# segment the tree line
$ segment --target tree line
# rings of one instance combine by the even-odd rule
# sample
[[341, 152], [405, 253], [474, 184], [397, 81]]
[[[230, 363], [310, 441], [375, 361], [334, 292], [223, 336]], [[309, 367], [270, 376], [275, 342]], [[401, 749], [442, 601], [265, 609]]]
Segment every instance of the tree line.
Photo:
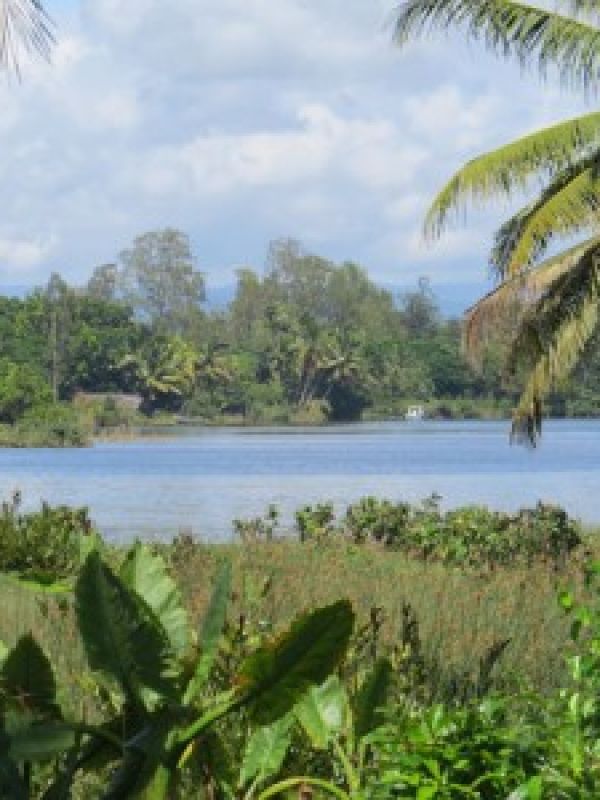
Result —
[[[423, 403], [432, 414], [451, 416], [507, 414], [518, 393], [518, 379], [507, 379], [502, 367], [511, 332], [510, 319], [498, 324], [476, 368], [464, 358], [461, 347], [461, 321], [443, 319], [428, 281], [422, 279], [414, 290], [396, 296], [372, 282], [364, 268], [352, 261], [338, 264], [306, 250], [298, 241], [283, 239], [270, 243], [264, 270], [238, 269], [235, 295], [226, 310], [207, 310], [204, 276], [198, 268], [188, 236], [179, 230], [165, 229], [140, 235], [114, 263], [98, 266], [84, 287], [69, 286], [57, 273], [23, 299], [0, 297], [0, 422], [9, 424], [56, 403], [69, 403], [77, 393], [139, 393], [143, 413], [169, 412], [210, 420], [241, 419], [251, 422], [307, 422], [356, 420], [364, 416], [387, 417], [402, 414], [410, 403]], [[571, 390], [553, 398], [557, 413], [595, 413], [600, 366], [593, 346]]]

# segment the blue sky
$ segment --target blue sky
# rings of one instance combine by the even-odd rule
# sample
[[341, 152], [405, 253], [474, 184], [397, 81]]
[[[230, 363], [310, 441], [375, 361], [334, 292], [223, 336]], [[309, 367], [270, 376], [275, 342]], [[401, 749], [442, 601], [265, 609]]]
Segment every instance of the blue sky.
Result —
[[534, 128], [585, 110], [584, 98], [560, 91], [551, 80], [546, 85], [455, 37], [440, 37], [398, 50], [391, 45], [390, 17], [395, 3], [384, 0], [176, 0], [168, 4], [161, 0], [47, 0], [57, 24], [57, 43], [52, 64], [25, 64], [23, 83], [4, 81], [0, 88], [3, 112], [0, 121], [0, 285], [43, 283], [54, 269], [76, 284], [84, 281], [96, 264], [114, 259], [138, 233], [169, 225], [189, 232], [199, 263], [213, 286], [231, 283], [237, 266], [262, 267], [268, 241], [279, 236], [296, 236], [310, 249], [337, 260], [358, 260], [381, 282], [407, 286], [426, 274], [436, 286], [464, 287], [466, 301], [486, 286], [487, 254], [493, 228], [511, 208], [505, 204], [472, 214], [434, 246], [425, 246], [421, 236], [423, 214], [436, 190], [464, 160]]

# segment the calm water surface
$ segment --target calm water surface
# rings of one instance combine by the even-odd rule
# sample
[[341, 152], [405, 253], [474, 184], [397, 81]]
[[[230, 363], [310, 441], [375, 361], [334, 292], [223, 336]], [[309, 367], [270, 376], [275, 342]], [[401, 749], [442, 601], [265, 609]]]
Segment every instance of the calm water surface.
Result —
[[546, 424], [542, 444], [535, 450], [509, 446], [507, 422], [395, 422], [333, 426], [315, 429], [186, 429], [161, 437], [149, 437], [133, 442], [104, 443], [85, 450], [0, 450], [0, 497], [5, 498], [16, 488], [22, 490], [27, 507], [35, 507], [41, 501], [89, 506], [93, 518], [105, 534], [119, 540], [133, 537], [170, 538], [182, 529], [212, 540], [230, 537], [232, 518], [260, 515], [271, 502], [280, 506], [288, 522], [297, 506], [310, 502], [331, 500], [340, 506], [368, 494], [397, 499], [418, 500], [438, 491], [447, 507], [474, 502], [508, 510], [535, 503], [539, 499], [557, 502], [587, 522], [600, 524], [600, 421], [552, 421]]

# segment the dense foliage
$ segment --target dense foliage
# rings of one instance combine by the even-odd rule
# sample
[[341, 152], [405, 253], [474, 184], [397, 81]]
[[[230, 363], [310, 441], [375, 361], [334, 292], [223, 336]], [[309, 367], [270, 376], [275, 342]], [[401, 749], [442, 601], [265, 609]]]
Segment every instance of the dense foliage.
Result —
[[[357, 544], [377, 544], [422, 561], [434, 561], [461, 566], [519, 566], [541, 560], [556, 563], [562, 562], [582, 544], [581, 526], [561, 508], [540, 503], [534, 509], [523, 509], [515, 513], [493, 511], [485, 507], [463, 507], [445, 512], [439, 505], [440, 498], [435, 495], [422, 503], [414, 505], [370, 497], [366, 497], [349, 506], [343, 515], [337, 516], [332, 503], [321, 503], [300, 508], [295, 515], [296, 529], [300, 542], [326, 542], [341, 538]], [[277, 535], [280, 516], [277, 507], [271, 506], [263, 518], [234, 521], [234, 530], [243, 541], [272, 541]]]
[[[339, 265], [305, 251], [298, 243], [286, 240], [272, 244], [264, 276], [247, 269], [239, 271], [236, 294], [226, 311], [203, 310], [204, 285], [184, 234], [169, 230], [143, 235], [122, 257], [122, 264], [100, 266], [84, 289], [71, 288], [55, 274], [47, 286], [20, 300], [0, 297], [0, 442], [78, 444], [96, 430], [126, 425], [134, 418], [137, 401], [125, 406], [119, 396], [138, 396], [142, 414], [168, 412], [210, 421], [281, 422], [316, 422], [402, 415], [410, 403], [423, 403], [430, 415], [443, 417], [494, 416], [508, 413], [515, 396], [514, 386], [504, 382], [500, 364], [512, 331], [499, 327], [479, 372], [471, 368], [461, 354], [460, 324], [442, 319], [427, 282], [397, 298], [372, 283], [363, 269], [352, 262]], [[574, 388], [553, 400], [556, 413], [596, 414], [600, 371], [593, 346]], [[70, 417], [66, 405], [73, 402], [79, 413]]]
[[[212, 590], [204, 604], [202, 625], [195, 632], [173, 572], [181, 548], [198, 546], [183, 542], [165, 549], [138, 544], [125, 551], [110, 551], [96, 538], [84, 557], [70, 565], [75, 584], [37, 585], [30, 579], [11, 590], [32, 598], [39, 614], [73, 620], [75, 636], [66, 655], [62, 636], [56, 641], [64, 656], [56, 666], [29, 632], [0, 650], [0, 797], [47, 800], [90, 798], [199, 798], [263, 800], [276, 796], [336, 797], [340, 800], [434, 799], [528, 800], [596, 797], [600, 789], [597, 754], [600, 615], [596, 585], [599, 568], [586, 569], [586, 604], [564, 589], [557, 599], [571, 631], [571, 646], [562, 656], [567, 669], [562, 686], [542, 693], [532, 684], [511, 693], [499, 692], [491, 675], [512, 645], [509, 640], [495, 641], [482, 653], [476, 675], [440, 685], [441, 671], [423, 648], [418, 617], [405, 603], [401, 625], [389, 641], [381, 637], [385, 609], [375, 607], [356, 623], [348, 601], [331, 602], [282, 624], [256, 614], [248, 593], [240, 616], [230, 608], [239, 591], [225, 550], [217, 554]], [[42, 526], [57, 542], [65, 529], [85, 537], [86, 514], [45, 508], [39, 514], [19, 515], [17, 507], [4, 507], [5, 517], [18, 516], [24, 531]], [[358, 528], [374, 530], [379, 515], [370, 499], [350, 510]], [[65, 664], [77, 660], [77, 688], [63, 685]], [[33, 551], [46, 558], [42, 537], [30, 539]], [[319, 508], [318, 525], [327, 526], [326, 504]], [[196, 571], [192, 590], [206, 590]], [[271, 591], [268, 580], [258, 594], [264, 597]], [[540, 521], [554, 519], [539, 508]], [[249, 557], [261, 544], [247, 544]], [[242, 593], [250, 576], [243, 574]]]
[[[515, 413], [513, 433], [534, 443], [541, 430], [542, 404], [550, 391], [562, 385], [581, 358], [599, 323], [598, 216], [597, 162], [600, 143], [598, 111], [592, 111], [551, 125], [468, 161], [441, 190], [427, 214], [426, 229], [430, 235], [438, 235], [453, 217], [460, 216], [468, 202], [478, 207], [488, 199], [503, 197], [523, 202], [523, 194], [536, 193], [501, 225], [496, 234], [489, 261], [498, 280], [498, 288], [484, 297], [469, 313], [467, 342], [474, 356], [501, 313], [509, 311], [515, 330], [507, 364], [510, 370], [520, 370], [523, 388]], [[558, 0], [554, 7], [504, 0], [405, 0], [397, 11], [395, 37], [399, 44], [436, 31], [458, 30], [469, 40], [477, 40], [503, 58], [513, 57], [523, 67], [535, 67], [544, 79], [550, 74], [584, 95], [598, 90], [598, 18], [594, 4]], [[562, 240], [576, 245], [556, 254], [556, 241]], [[514, 299], [521, 301], [526, 313], [514, 315]]]

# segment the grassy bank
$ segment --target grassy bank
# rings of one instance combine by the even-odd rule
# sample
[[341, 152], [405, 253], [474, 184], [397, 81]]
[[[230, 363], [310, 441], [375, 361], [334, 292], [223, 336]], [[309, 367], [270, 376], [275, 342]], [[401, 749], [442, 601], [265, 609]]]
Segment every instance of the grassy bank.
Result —
[[[366, 625], [375, 613], [381, 621], [379, 645], [383, 652], [401, 648], [406, 635], [408, 608], [418, 624], [418, 633], [432, 688], [443, 696], [454, 683], [476, 676], [482, 659], [497, 642], [509, 642], [494, 671], [494, 685], [500, 689], [525, 684], [544, 692], [562, 685], [566, 677], [564, 653], [569, 641], [569, 625], [556, 599], [560, 590], [572, 586], [578, 598], [585, 599], [583, 566], [591, 555], [600, 558], [600, 544], [595, 537], [561, 568], [541, 560], [528, 566], [467, 568], [419, 560], [374, 544], [358, 545], [342, 541], [300, 543], [293, 540], [215, 545], [204, 544], [183, 538], [172, 545], [158, 546], [168, 562], [192, 619], [199, 619], [206, 609], [217, 565], [227, 558], [233, 565], [232, 621], [244, 620], [248, 628], [280, 629], [301, 611], [312, 609], [346, 596], [351, 601], [361, 623]], [[24, 632], [32, 630], [70, 677], [82, 674], [76, 645], [65, 648], [63, 643], [77, 641], [69, 610], [50, 595], [39, 598], [5, 578], [2, 588], [3, 612], [0, 622], [0, 639], [11, 644]], [[112, 549], [111, 559], [118, 564], [123, 552]]]
[[[586, 580], [600, 551], [598, 534], [584, 530], [559, 509], [542, 505], [510, 515], [470, 507], [443, 513], [432, 499], [416, 507], [365, 498], [336, 519], [327, 503], [297, 510], [296, 537], [277, 538], [277, 514], [236, 522], [237, 542], [212, 546], [182, 535], [169, 544], [120, 548], [101, 543], [84, 510], [43, 507], [40, 512], [22, 513], [18, 496], [0, 508], [0, 719], [6, 723], [11, 758], [23, 765], [24, 798], [35, 800], [113, 798], [268, 800], [274, 780], [282, 780], [281, 796], [297, 798], [297, 785], [308, 782], [315, 800], [333, 795], [344, 800], [457, 800], [554, 800], [598, 797], [596, 696], [600, 680], [598, 591]], [[116, 795], [106, 788], [119, 774], [145, 776], [140, 754], [157, 770], [169, 769], [173, 786], [159, 782], [148, 795], [127, 784]], [[106, 748], [107, 734], [113, 751], [88, 762], [87, 746]], [[43, 793], [53, 780], [55, 791], [64, 777], [72, 787], [68, 794]], [[189, 686], [202, 679], [202, 697], [189, 701]], [[74, 737], [70, 726], [84, 722], [86, 743]], [[182, 751], [168, 730], [190, 742]], [[181, 650], [174, 651], [184, 626], [188, 632]], [[165, 744], [146, 750], [148, 735]], [[257, 692], [271, 698], [258, 706], [253, 702]], [[308, 684], [292, 677], [306, 669]], [[76, 776], [67, 772], [74, 763], [83, 763]], [[70, 760], [67, 745], [84, 761]], [[163, 746], [178, 757], [161, 756]], [[219, 721], [223, 702], [228, 720]], [[340, 645], [340, 656], [326, 655]], [[51, 752], [54, 768], [45, 767]]]

